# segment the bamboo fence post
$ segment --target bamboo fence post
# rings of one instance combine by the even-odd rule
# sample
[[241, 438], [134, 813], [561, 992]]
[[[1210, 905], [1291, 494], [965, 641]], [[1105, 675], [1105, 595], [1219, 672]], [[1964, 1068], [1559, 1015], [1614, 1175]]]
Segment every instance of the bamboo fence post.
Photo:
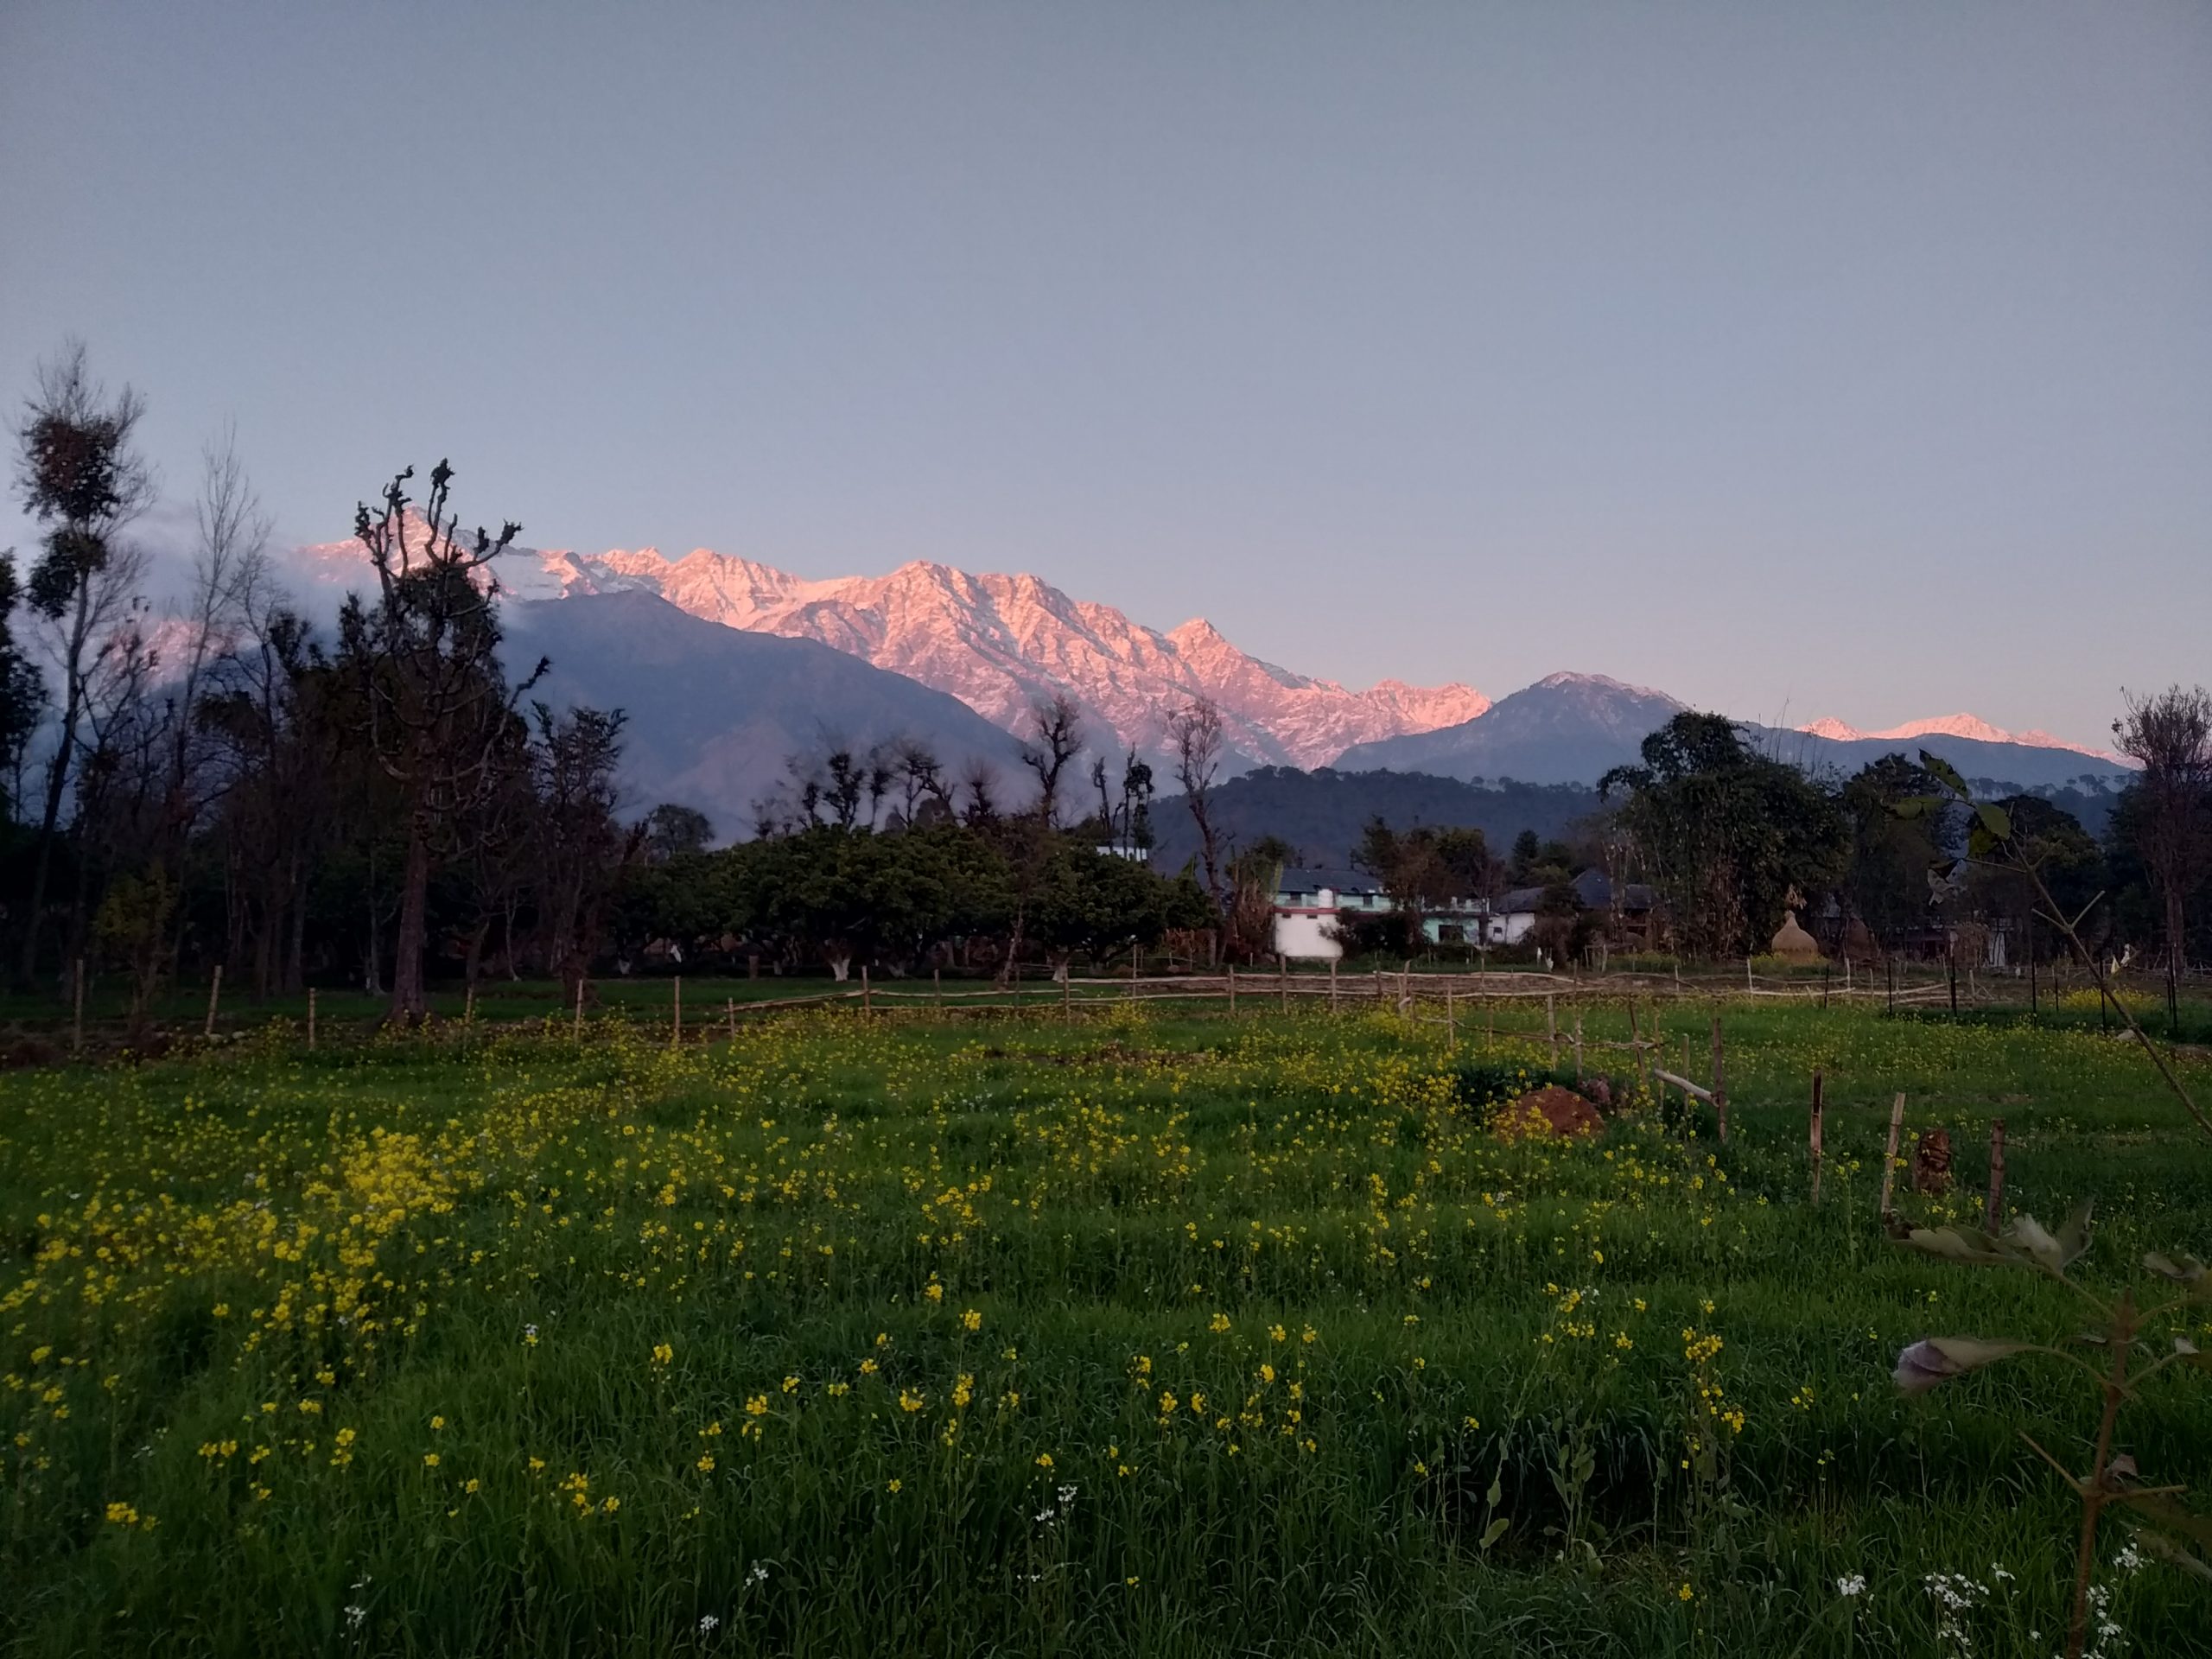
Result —
[[1228, 1013], [1233, 1019], [1236, 1010], [1236, 981], [1235, 963], [1227, 963], [1227, 994]]
[[1135, 999], [1140, 963], [1140, 947], [1133, 942], [1132, 955], [1128, 991], [1124, 999], [1133, 1003]]
[[1279, 975], [1280, 1011], [1287, 1015], [1289, 1010], [1289, 995], [1288, 972], [1286, 957], [1279, 954], [1278, 961]]
[[1815, 1206], [1821, 1202], [1824, 1156], [1823, 1081], [1822, 1072], [1816, 1068], [1812, 1076], [1812, 1092], [1808, 1123], [1808, 1145], [1811, 1171], [1811, 1198]]
[[464, 1024], [473, 1024], [475, 994], [474, 982], [471, 981], [467, 983], [465, 990], [464, 1017]]
[[1753, 979], [1751, 957], [1747, 955], [1745, 960], [1746, 989], [1748, 994], [1755, 990]]
[[1894, 1096], [1889, 1126], [1878, 1215], [1885, 1222], [1891, 1216], [1893, 1185], [1906, 1096], [1901, 1090]]
[[1455, 997], [1453, 988], [1448, 982], [1445, 990], [1445, 1006], [1447, 1031], [1447, 1046], [1453, 1048], [1457, 1046]]
[[1072, 1024], [1071, 992], [1071, 974], [1064, 969], [1060, 980], [1062, 990], [1062, 1008], [1064, 1023]]
[[1573, 1035], [1576, 1082], [1583, 1082], [1585, 1073], [1582, 1011], [1578, 1000], [1574, 1008]]
[[734, 996], [728, 999], [726, 1010], [728, 1037], [734, 1043], [737, 1035], [737, 1027], [734, 1001]]
[[83, 959], [79, 956], [73, 962], [72, 1054], [81, 1052], [83, 1039], [83, 1020], [85, 977]]
[[1482, 995], [1485, 1018], [1485, 1044], [1486, 1047], [1494, 1042], [1494, 1001], [1485, 989]]
[[2005, 1123], [2002, 1117], [1993, 1120], [1990, 1135], [1989, 1173], [1986, 1207], [1986, 1229], [1991, 1232], [1996, 1232], [2000, 1219], [2005, 1178]]
[[1338, 1007], [1338, 961], [1332, 957], [1329, 965], [1330, 982], [1329, 986], [1330, 1010], [1332, 1014], [1337, 1014]]
[[574, 1033], [577, 1039], [581, 1040], [583, 1030], [585, 989], [584, 979], [580, 972], [577, 982], [575, 1000], [574, 1020]]
[[1375, 994], [1378, 1013], [1382, 1009], [1386, 995], [1383, 970], [1378, 966], [1375, 970]]
[[861, 967], [861, 983], [862, 1011], [864, 1020], [872, 1019], [872, 988], [868, 966], [864, 963]]
[[315, 988], [308, 987], [307, 994], [307, 1016], [306, 1020], [307, 1045], [310, 1052], [315, 1050], [317, 1044], [317, 995]]
[[682, 1040], [682, 997], [681, 994], [682, 978], [679, 974], [672, 978], [672, 1027], [671, 1046], [680, 1046]]
[[213, 1038], [218, 1015], [222, 975], [222, 965], [219, 963], [213, 967], [204, 1031], [205, 1037]]
[[1728, 1139], [1727, 1098], [1725, 1085], [1724, 1054], [1720, 1017], [1717, 1012], [1712, 1016], [1711, 1034], [1713, 1095], [1718, 1123], [1719, 1140], [1725, 1145]]
[[1555, 1014], [1555, 1001], [1554, 994], [1548, 991], [1546, 995], [1546, 1005], [1548, 1035], [1550, 1049], [1552, 1068], [1556, 1071], [1559, 1065], [1559, 1039]]
[[941, 967], [933, 965], [932, 972], [933, 1001], [935, 1006], [941, 1009], [944, 1004], [944, 995], [941, 979]]

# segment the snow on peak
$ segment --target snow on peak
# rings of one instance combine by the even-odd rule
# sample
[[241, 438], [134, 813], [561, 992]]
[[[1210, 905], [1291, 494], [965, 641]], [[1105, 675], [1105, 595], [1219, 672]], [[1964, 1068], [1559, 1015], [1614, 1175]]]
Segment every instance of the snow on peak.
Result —
[[1947, 736], [1974, 741], [2069, 751], [2109, 761], [2120, 759], [2106, 750], [2061, 739], [2038, 728], [2016, 733], [2001, 728], [1972, 713], [1958, 713], [1913, 721], [1883, 730], [1861, 730], [1830, 716], [1797, 728], [1809, 734], [1840, 741], [1872, 741], [1900, 742], [1929, 736]]
[[[950, 694], [1009, 730], [1026, 731], [1033, 705], [1052, 694], [1071, 695], [1083, 712], [1092, 746], [1158, 750], [1173, 712], [1199, 696], [1221, 708], [1230, 747], [1255, 762], [1319, 766], [1353, 744], [1460, 723], [1486, 710], [1489, 700], [1462, 683], [1421, 689], [1390, 680], [1364, 693], [1298, 674], [1245, 653], [1203, 618], [1162, 633], [1101, 602], [1077, 601], [1035, 574], [974, 574], [927, 561], [907, 562], [882, 576], [809, 579], [754, 561], [698, 548], [672, 562], [652, 546], [593, 555], [514, 547], [496, 567], [502, 587], [516, 599], [555, 599], [630, 590], [649, 591], [694, 615], [732, 627], [814, 639]], [[360, 588], [367, 574], [366, 549], [353, 540], [296, 550], [295, 563], [314, 583]]]

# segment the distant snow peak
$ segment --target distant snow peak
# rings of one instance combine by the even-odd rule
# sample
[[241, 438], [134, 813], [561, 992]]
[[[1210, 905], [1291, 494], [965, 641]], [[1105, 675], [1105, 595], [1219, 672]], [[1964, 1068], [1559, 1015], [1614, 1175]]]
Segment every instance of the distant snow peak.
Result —
[[1808, 734], [1840, 741], [1901, 741], [1931, 736], [1948, 736], [1968, 741], [2075, 752], [2107, 761], [2120, 759], [2108, 751], [2066, 741], [2038, 728], [2013, 734], [1970, 713], [1963, 712], [1910, 721], [1885, 730], [1861, 730], [1829, 716], [1797, 728]]
[[[999, 726], [1020, 733], [1039, 698], [1065, 693], [1081, 707], [1096, 747], [1113, 744], [1156, 753], [1173, 710], [1200, 696], [1221, 708], [1230, 746], [1249, 761], [1311, 767], [1326, 763], [1353, 744], [1459, 724], [1486, 711], [1490, 700], [1464, 683], [1419, 688], [1390, 679], [1362, 692], [1294, 672], [1243, 652], [1203, 617], [1162, 633], [1101, 602], [1077, 601], [1034, 575], [972, 574], [931, 562], [909, 562], [879, 577], [804, 578], [754, 561], [699, 549], [672, 561], [652, 547], [587, 554], [515, 547], [496, 567], [502, 587], [518, 599], [549, 599], [632, 590], [648, 591], [694, 615], [732, 627], [813, 639], [954, 696]], [[358, 586], [366, 550], [351, 541], [298, 550], [303, 569], [317, 581]]]

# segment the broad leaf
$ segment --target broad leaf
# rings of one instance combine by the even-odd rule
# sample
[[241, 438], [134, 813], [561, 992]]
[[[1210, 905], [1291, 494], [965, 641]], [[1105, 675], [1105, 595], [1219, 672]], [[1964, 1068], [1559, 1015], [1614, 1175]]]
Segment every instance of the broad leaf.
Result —
[[2148, 1271], [2188, 1288], [2194, 1299], [2212, 1296], [2212, 1272], [2192, 1256], [2183, 1256], [2178, 1262], [2160, 1253], [2152, 1251], [2144, 1256], [2143, 1264]]
[[1893, 1377], [1901, 1391], [1910, 1394], [1923, 1393], [1955, 1376], [2035, 1347], [2024, 1342], [1954, 1337], [1925, 1338], [1900, 1351]]
[[2001, 1249], [1997, 1239], [1985, 1231], [1949, 1226], [1940, 1229], [1914, 1228], [1903, 1241], [1906, 1245], [1940, 1258], [1974, 1266], [1997, 1267], [2022, 1265], [2018, 1255]]
[[1952, 790], [1961, 799], [1969, 798], [1970, 792], [1961, 775], [1947, 761], [1923, 748], [1920, 753], [1921, 763], [1925, 769]]
[[2012, 826], [2009, 816], [2001, 806], [1989, 803], [1977, 804], [1975, 810], [1980, 826], [1999, 840], [2009, 840], [2012, 835]]
[[2083, 1255], [2089, 1243], [2094, 1200], [2091, 1199], [2083, 1202], [2062, 1227], [2057, 1236], [2057, 1242], [2063, 1255], [2063, 1264], [2069, 1265]]

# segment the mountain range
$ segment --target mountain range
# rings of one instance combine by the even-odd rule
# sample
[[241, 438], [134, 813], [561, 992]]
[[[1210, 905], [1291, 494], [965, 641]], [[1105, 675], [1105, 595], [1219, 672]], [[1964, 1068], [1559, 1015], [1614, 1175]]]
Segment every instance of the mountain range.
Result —
[[[1137, 623], [1110, 605], [1077, 600], [1034, 575], [974, 575], [927, 562], [905, 563], [884, 576], [807, 580], [757, 562], [701, 549], [672, 562], [652, 549], [595, 554], [514, 548], [497, 565], [501, 586], [516, 600], [539, 601], [642, 590], [694, 616], [737, 630], [814, 640], [951, 695], [1008, 731], [1024, 730], [1035, 702], [1058, 693], [1073, 697], [1093, 738], [1153, 755], [1160, 750], [1168, 715], [1198, 696], [1219, 708], [1236, 769], [1256, 764], [1323, 765], [1355, 743], [1466, 721], [1489, 708], [1488, 699], [1464, 683], [1423, 689], [1390, 679], [1361, 691], [1274, 665], [1242, 651], [1202, 618], [1164, 632]], [[301, 564], [322, 581], [357, 581], [366, 556], [357, 540], [300, 549]]]
[[[1687, 706], [1667, 694], [1593, 674], [1558, 673], [1501, 699], [1481, 715], [1456, 726], [1354, 746], [1336, 761], [1338, 770], [1417, 772], [1463, 780], [1507, 779], [1535, 784], [1592, 783], [1612, 766], [1637, 764], [1641, 740]], [[1765, 753], [1807, 768], [1851, 772], [1887, 753], [1927, 749], [1950, 762], [1969, 779], [2027, 790], [2108, 786], [2127, 776], [2127, 768], [2113, 756], [2063, 744], [2040, 733], [2018, 740], [1968, 715], [1920, 722], [1886, 734], [1862, 734], [1833, 721], [1795, 729], [1743, 722], [1749, 740]]]
[[503, 609], [512, 666], [546, 656], [552, 666], [531, 696], [551, 705], [620, 709], [626, 715], [623, 784], [635, 807], [671, 800], [703, 810], [726, 840], [752, 834], [755, 804], [787, 782], [790, 757], [818, 759], [839, 746], [861, 750], [888, 737], [910, 738], [928, 745], [954, 779], [979, 759], [1008, 779], [1019, 766], [1019, 741], [957, 700], [817, 642], [728, 628], [695, 618], [647, 592], [630, 592], [507, 604]]
[[[807, 580], [758, 562], [702, 550], [672, 561], [649, 549], [595, 554], [512, 548], [497, 566], [517, 631], [555, 659], [555, 685], [578, 700], [628, 709], [635, 786], [707, 808], [728, 829], [748, 822], [752, 799], [783, 776], [787, 755], [905, 735], [927, 738], [956, 766], [975, 757], [1012, 766], [1034, 702], [1058, 693], [1075, 700], [1094, 749], [1126, 746], [1158, 758], [1167, 715], [1198, 696], [1222, 709], [1229, 750], [1224, 776], [1266, 766], [1427, 773], [1450, 779], [1589, 785], [1611, 766], [1635, 762], [1641, 739], [1685, 706], [1668, 694], [1594, 674], [1556, 673], [1495, 702], [1464, 683], [1423, 689], [1390, 679], [1362, 691], [1276, 666], [1242, 651], [1203, 619], [1161, 632], [1103, 603], [1077, 600], [1034, 575], [971, 575], [939, 564], [912, 562], [880, 576]], [[2116, 758], [2032, 731], [2015, 736], [1967, 714], [1867, 733], [1828, 719], [1802, 728], [1749, 728], [1766, 751], [1803, 765], [1851, 770], [1884, 753], [1925, 744], [1973, 778], [2026, 788], [2101, 787], [2124, 774]], [[367, 569], [362, 544], [353, 540], [296, 549], [290, 569], [317, 588], [360, 587]]]

